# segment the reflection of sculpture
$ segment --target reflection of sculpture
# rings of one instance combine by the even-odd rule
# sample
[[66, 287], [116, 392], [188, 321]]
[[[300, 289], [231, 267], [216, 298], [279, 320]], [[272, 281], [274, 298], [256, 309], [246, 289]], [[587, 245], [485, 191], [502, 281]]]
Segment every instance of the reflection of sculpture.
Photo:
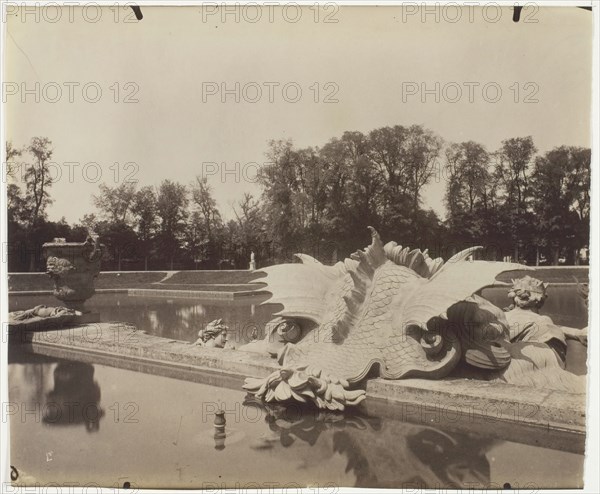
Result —
[[99, 273], [103, 247], [99, 242], [98, 235], [90, 234], [84, 243], [68, 243], [63, 239], [56, 239], [52, 242], [43, 244], [43, 251], [47, 261], [47, 273], [53, 280], [55, 285], [54, 294], [58, 299], [64, 302], [66, 306], [84, 312], [83, 303], [95, 293], [94, 284], [94, 279]]
[[473, 293], [493, 283], [501, 272], [525, 268], [519, 264], [467, 260], [477, 248], [468, 249], [457, 254], [444, 264], [440, 258], [432, 260], [427, 253], [402, 247], [393, 242], [383, 245], [376, 231], [371, 228], [372, 242], [368, 248], [331, 267], [323, 265], [310, 256], [299, 254], [302, 264], [277, 265], [265, 269], [267, 288], [274, 296], [268, 303], [281, 303], [284, 309], [277, 315], [313, 324], [313, 328], [296, 344], [288, 343], [279, 355], [283, 369], [263, 379], [247, 378], [244, 388], [266, 401], [309, 400], [321, 408], [343, 409], [346, 404], [356, 405], [364, 399], [364, 390], [350, 389], [370, 373], [389, 379], [412, 377], [439, 379], [449, 374], [462, 357], [472, 365], [492, 372], [479, 371], [483, 379], [497, 378], [517, 384], [532, 384], [532, 374], [543, 373], [546, 386], [572, 390], [581, 382], [560, 368], [558, 361], [548, 358], [549, 347], [538, 348], [534, 343], [522, 342], [511, 345], [508, 339], [508, 324], [502, 313]]
[[348, 456], [348, 468], [352, 469], [357, 477], [356, 486], [416, 489], [483, 489], [490, 488], [490, 464], [485, 454], [496, 444], [493, 439], [445, 432], [433, 427], [392, 421], [383, 423], [380, 434], [386, 437], [393, 437], [394, 441], [381, 442], [369, 440], [368, 431], [349, 429], [337, 432], [334, 436], [334, 446], [336, 451]]
[[[320, 434], [334, 427], [340, 429], [350, 428], [376, 430], [381, 430], [381, 420], [376, 417], [368, 417], [358, 413], [332, 414], [308, 408], [294, 407], [286, 407], [276, 404], [264, 403], [249, 395], [244, 401], [244, 406], [259, 408], [265, 415], [265, 419], [271, 431], [277, 434], [277, 438], [282, 446], [287, 448], [298, 439], [312, 446], [318, 441]], [[254, 450], [273, 449], [273, 437], [262, 437], [249, 446]]]
[[199, 338], [194, 344], [211, 348], [224, 348], [226, 344], [228, 327], [224, 324], [222, 319], [217, 319], [207, 324], [205, 328], [200, 330], [198, 334]]
[[[352, 471], [356, 477], [355, 487], [388, 487], [412, 489], [439, 488], [490, 488], [490, 465], [485, 455], [495, 443], [493, 439], [447, 432], [433, 427], [370, 416], [360, 413], [326, 413], [303, 407], [286, 408], [275, 404], [261, 404], [247, 399], [243, 405], [261, 407], [265, 413], [265, 420], [274, 435], [261, 437], [249, 446], [258, 453], [280, 447], [287, 448], [298, 441], [310, 445], [308, 449], [294, 447], [294, 459], [306, 462], [323, 462], [329, 459], [317, 455], [327, 455], [331, 450], [347, 458], [346, 472]], [[385, 438], [394, 437], [393, 441], [378, 441], [378, 437]], [[277, 454], [284, 454], [282, 449]]]
[[99, 422], [105, 412], [99, 407], [100, 395], [100, 387], [94, 380], [94, 369], [92, 365], [80, 362], [60, 362], [54, 370], [54, 389], [47, 394], [47, 399], [44, 409], [43, 422], [50, 425], [70, 425], [85, 424], [87, 432], [94, 432], [99, 430]]

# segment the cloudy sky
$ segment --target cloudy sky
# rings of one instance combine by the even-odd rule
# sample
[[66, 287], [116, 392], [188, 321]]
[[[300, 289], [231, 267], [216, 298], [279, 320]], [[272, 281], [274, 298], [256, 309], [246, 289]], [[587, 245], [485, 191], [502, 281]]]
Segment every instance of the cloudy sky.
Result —
[[[525, 8], [520, 23], [512, 23], [512, 9], [447, 8], [437, 14], [391, 7], [344, 7], [325, 10], [266, 7], [260, 12], [253, 8], [227, 14], [212, 8], [143, 7], [144, 20], [136, 21], [128, 8], [48, 9], [26, 14], [13, 8], [8, 13], [4, 97], [7, 139], [19, 147], [35, 136], [46, 136], [53, 141], [56, 180], [49, 217], [73, 222], [92, 211], [91, 196], [102, 182], [112, 185], [132, 177], [142, 185], [157, 185], [164, 177], [188, 184], [197, 174], [206, 173], [225, 217], [232, 217], [231, 204], [245, 192], [260, 193], [255, 181], [256, 163], [263, 164], [269, 139], [292, 138], [297, 146], [320, 146], [349, 129], [367, 132], [380, 126], [421, 124], [438, 133], [448, 143], [474, 139], [494, 151], [504, 138], [532, 135], [540, 152], [562, 145], [590, 146], [592, 13], [577, 8]], [[424, 195], [424, 204], [443, 214], [443, 175], [429, 185]]]

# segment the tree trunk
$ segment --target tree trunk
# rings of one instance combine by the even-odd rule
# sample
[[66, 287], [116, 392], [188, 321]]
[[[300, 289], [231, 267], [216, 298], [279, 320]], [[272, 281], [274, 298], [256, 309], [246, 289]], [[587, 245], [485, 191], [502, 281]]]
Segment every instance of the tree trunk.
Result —
[[144, 258], [144, 270], [147, 271], [148, 271], [148, 258], [147, 254]]
[[552, 265], [556, 266], [558, 265], [559, 253], [559, 246], [553, 246], [552, 249]]

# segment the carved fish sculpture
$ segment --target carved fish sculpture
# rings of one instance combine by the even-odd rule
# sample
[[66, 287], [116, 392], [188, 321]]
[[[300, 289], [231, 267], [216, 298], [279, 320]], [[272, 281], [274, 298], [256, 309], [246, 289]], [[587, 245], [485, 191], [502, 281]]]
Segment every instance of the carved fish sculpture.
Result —
[[[283, 368], [263, 379], [247, 378], [243, 388], [266, 401], [284, 401], [292, 399], [303, 402], [313, 402], [320, 408], [342, 410], [347, 405], [356, 405], [365, 399], [365, 391], [354, 386], [368, 376], [395, 379], [414, 377], [437, 379], [447, 376], [462, 357], [461, 341], [468, 341], [455, 333], [462, 331], [453, 324], [431, 324], [435, 321], [448, 321], [448, 309], [457, 303], [467, 300], [478, 290], [495, 283], [496, 276], [505, 271], [525, 269], [521, 264], [467, 260], [479, 246], [462, 251], [444, 263], [441, 258], [431, 259], [426, 252], [401, 247], [394, 242], [383, 244], [377, 232], [371, 227], [372, 241], [370, 246], [333, 266], [327, 266], [308, 255], [297, 254], [302, 263], [277, 265], [263, 269], [268, 276], [255, 281], [265, 283], [273, 296], [268, 302], [284, 305], [277, 316], [302, 321], [311, 328], [297, 344], [288, 343], [278, 357]], [[499, 367], [506, 366], [510, 360], [510, 351], [497, 344], [493, 350], [500, 352]]]

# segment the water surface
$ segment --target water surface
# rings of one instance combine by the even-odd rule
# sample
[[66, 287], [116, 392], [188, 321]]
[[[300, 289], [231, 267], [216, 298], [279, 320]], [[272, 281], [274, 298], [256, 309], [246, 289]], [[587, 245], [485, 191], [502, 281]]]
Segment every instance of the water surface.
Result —
[[[430, 488], [467, 487], [478, 488], [510, 486], [514, 488], [572, 487], [581, 485], [583, 455], [497, 439], [492, 422], [487, 433], [458, 430], [450, 420], [432, 420], [426, 424], [403, 421], [385, 413], [333, 414], [298, 407], [269, 409], [247, 399], [244, 391], [179, 380], [88, 363], [26, 355], [14, 356], [9, 366], [10, 400], [16, 407], [10, 416], [11, 462], [18, 470], [21, 482], [42, 484], [74, 482], [83, 485], [121, 486], [127, 481], [134, 487], [214, 488], [219, 487], [255, 488], [317, 486], [324, 492], [336, 492], [331, 486]], [[214, 433], [214, 411], [225, 408], [227, 423], [224, 436]], [[581, 442], [581, 437], [573, 438], [573, 444]]]
[[[229, 340], [238, 344], [246, 343], [254, 337], [261, 338], [264, 334], [265, 326], [282, 306], [263, 302], [268, 301], [269, 295], [259, 295], [230, 300], [202, 299], [198, 297], [139, 296], [131, 296], [124, 293], [111, 294], [97, 293], [85, 304], [89, 309], [99, 313], [102, 322], [119, 321], [134, 324], [137, 328], [150, 334], [167, 338], [193, 342], [197, 339], [198, 331], [208, 323], [218, 318], [222, 318], [229, 328]], [[548, 299], [540, 312], [551, 317], [555, 323], [581, 328], [587, 325], [587, 310], [574, 285], [568, 286], [550, 286]], [[10, 310], [23, 310], [40, 304], [51, 305], [58, 305], [57, 299], [50, 295], [43, 296], [14, 296], [9, 299]], [[483, 296], [501, 308], [508, 306], [507, 289], [495, 287], [483, 290]]]

